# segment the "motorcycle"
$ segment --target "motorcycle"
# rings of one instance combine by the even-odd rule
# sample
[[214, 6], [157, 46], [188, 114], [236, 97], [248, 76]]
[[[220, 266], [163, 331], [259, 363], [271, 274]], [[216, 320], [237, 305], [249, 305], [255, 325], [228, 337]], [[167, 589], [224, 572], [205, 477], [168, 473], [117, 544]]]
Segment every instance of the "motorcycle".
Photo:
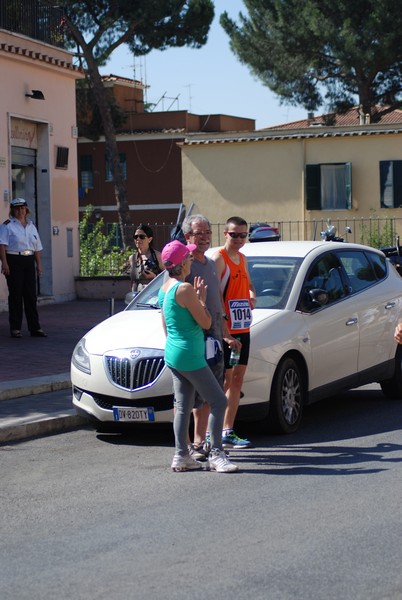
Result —
[[[342, 237], [336, 235], [336, 228], [333, 224], [332, 225], [330, 220], [328, 220], [328, 222], [326, 230], [320, 233], [322, 241], [328, 241], [343, 242], [346, 240]], [[345, 228], [345, 234], [349, 234], [352, 233], [351, 227], [347, 226]]]

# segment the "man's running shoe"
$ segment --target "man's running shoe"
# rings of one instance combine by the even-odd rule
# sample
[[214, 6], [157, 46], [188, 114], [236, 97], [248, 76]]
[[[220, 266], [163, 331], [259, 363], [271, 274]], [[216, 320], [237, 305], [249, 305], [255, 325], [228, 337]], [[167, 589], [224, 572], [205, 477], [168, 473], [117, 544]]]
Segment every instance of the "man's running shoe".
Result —
[[237, 465], [235, 465], [229, 460], [224, 451], [215, 448], [211, 450], [208, 458], [209, 466], [211, 471], [215, 471], [219, 473], [229, 473], [236, 472], [239, 470]]
[[229, 448], [237, 449], [252, 448], [253, 446], [251, 442], [247, 439], [243, 439], [236, 435], [234, 431], [230, 433], [222, 436], [222, 445], [224, 449]]
[[190, 456], [195, 460], [200, 461], [206, 461], [209, 451], [208, 451], [204, 449], [204, 445], [202, 442], [200, 445], [192, 444], [189, 445], [188, 448]]
[[172, 471], [177, 472], [181, 472], [193, 470], [201, 469], [202, 467], [201, 463], [195, 460], [189, 455], [183, 456], [175, 455], [171, 467]]

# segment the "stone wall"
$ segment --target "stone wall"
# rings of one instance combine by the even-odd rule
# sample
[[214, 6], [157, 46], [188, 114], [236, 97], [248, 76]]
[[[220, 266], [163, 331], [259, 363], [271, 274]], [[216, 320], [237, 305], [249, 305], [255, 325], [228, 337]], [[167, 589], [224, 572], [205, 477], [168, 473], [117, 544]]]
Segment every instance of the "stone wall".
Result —
[[116, 277], [110, 276], [104, 277], [75, 277], [75, 283], [76, 295], [78, 299], [105, 299], [114, 298], [118, 300], [124, 300], [125, 296], [131, 289], [130, 280], [129, 276], [120, 276]]

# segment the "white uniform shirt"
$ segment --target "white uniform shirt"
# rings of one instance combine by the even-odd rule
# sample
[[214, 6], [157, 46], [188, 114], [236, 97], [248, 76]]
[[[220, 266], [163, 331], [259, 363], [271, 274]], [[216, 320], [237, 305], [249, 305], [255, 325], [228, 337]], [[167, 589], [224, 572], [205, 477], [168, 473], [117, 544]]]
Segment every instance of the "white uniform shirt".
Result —
[[17, 252], [21, 252], [27, 250], [36, 251], [40, 251], [43, 249], [38, 232], [32, 221], [28, 220], [25, 228], [18, 219], [11, 217], [8, 223], [3, 223], [0, 227], [0, 244], [7, 246], [6, 251]]

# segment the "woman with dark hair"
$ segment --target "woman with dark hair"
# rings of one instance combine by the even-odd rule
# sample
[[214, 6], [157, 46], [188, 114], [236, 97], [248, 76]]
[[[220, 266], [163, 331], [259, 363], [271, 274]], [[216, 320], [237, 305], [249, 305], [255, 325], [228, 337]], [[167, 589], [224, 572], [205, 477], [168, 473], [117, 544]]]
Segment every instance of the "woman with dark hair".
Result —
[[133, 237], [137, 251], [129, 256], [130, 271], [130, 275], [132, 286], [132, 291], [140, 291], [153, 279], [165, 269], [161, 259], [161, 253], [152, 247], [153, 233], [152, 228], [145, 224], [140, 224], [136, 229]]

